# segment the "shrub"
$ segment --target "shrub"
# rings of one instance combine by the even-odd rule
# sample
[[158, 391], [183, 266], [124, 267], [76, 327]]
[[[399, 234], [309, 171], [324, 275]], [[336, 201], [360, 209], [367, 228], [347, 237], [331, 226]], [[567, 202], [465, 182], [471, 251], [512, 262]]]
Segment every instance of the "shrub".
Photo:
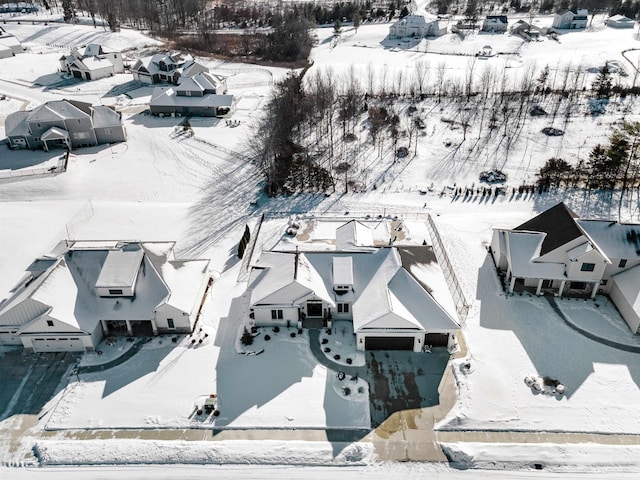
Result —
[[267, 335], [264, 336], [264, 340], [267, 341], [269, 341], [271, 337], [267, 334]]
[[328, 343], [328, 339], [327, 338], [323, 338], [321, 342], [323, 345]]
[[278, 333], [280, 330], [279, 326], [274, 326], [272, 329], [272, 330], [274, 333]]
[[341, 356], [339, 354], [335, 354], [333, 358], [336, 360], [340, 360]]
[[291, 332], [290, 334], [291, 338], [295, 338], [296, 337], [296, 333], [295, 332]]
[[364, 387], [362, 386], [358, 387], [358, 390], [357, 390], [359, 394], [363, 394], [365, 391]]
[[332, 350], [328, 347], [325, 347], [324, 350], [325, 353], [328, 353]]
[[[244, 327], [244, 329], [243, 333], [241, 337], [241, 344], [245, 346], [250, 346], [253, 342], [253, 337], [246, 327]], [[195, 343], [195, 340], [191, 341]]]
[[351, 391], [352, 390], [348, 387], [345, 387], [343, 390], [343, 394], [346, 396], [350, 395]]
[[352, 364], [352, 359], [350, 358], [346, 358], [346, 363], [350, 365]]

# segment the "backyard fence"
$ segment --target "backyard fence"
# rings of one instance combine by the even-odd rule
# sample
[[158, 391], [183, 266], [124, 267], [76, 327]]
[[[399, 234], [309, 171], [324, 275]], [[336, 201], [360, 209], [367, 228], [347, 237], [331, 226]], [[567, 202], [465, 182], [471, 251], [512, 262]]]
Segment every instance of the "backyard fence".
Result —
[[467, 302], [460, 284], [455, 274], [454, 270], [436, 226], [431, 216], [427, 215], [427, 227], [431, 237], [434, 253], [443, 272], [453, 298], [462, 327], [465, 324], [469, 309], [469, 305]]

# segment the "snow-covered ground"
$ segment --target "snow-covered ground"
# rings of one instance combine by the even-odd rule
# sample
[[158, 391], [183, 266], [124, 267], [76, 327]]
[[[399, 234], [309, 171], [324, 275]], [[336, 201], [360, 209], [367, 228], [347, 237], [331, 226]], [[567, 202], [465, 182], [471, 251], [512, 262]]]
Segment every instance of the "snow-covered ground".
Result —
[[[219, 276], [206, 307], [200, 345], [181, 338], [175, 345], [169, 337], [155, 338], [128, 362], [107, 372], [79, 374], [51, 401], [33, 436], [43, 427], [54, 428], [267, 428], [368, 427], [368, 403], [345, 400], [336, 386], [335, 375], [312, 358], [302, 338], [279, 335], [259, 347], [266, 350], [260, 355], [238, 355], [234, 348], [244, 310], [235, 249], [246, 223], [254, 227], [260, 212], [274, 219], [262, 226], [271, 247], [283, 237], [289, 214], [333, 216], [336, 224], [352, 216], [399, 216], [409, 223], [410, 241], [419, 244], [428, 237], [423, 214], [434, 216], [472, 308], [464, 330], [472, 368], [467, 376], [456, 362], [452, 367], [459, 387], [459, 400], [439, 428], [443, 430], [502, 430], [640, 433], [638, 356], [590, 340], [564, 325], [544, 299], [526, 296], [503, 297], [485, 249], [493, 227], [513, 227], [563, 199], [580, 215], [639, 221], [638, 198], [632, 198], [619, 209], [614, 200], [566, 190], [551, 193], [454, 200], [445, 186], [470, 184], [494, 160], [453, 158], [442, 140], [461, 137], [437, 116], [427, 117], [427, 134], [419, 140], [419, 155], [385, 174], [383, 163], [374, 164], [369, 177], [383, 179], [374, 191], [267, 199], [262, 193], [257, 166], [234, 153], [247, 153], [245, 141], [269, 94], [269, 84], [287, 71], [212, 62], [231, 75], [230, 90], [240, 96], [236, 128], [214, 119], [192, 119], [195, 138], [177, 135], [178, 118], [156, 118], [125, 109], [140, 105], [149, 91], [129, 92], [131, 98], [107, 93], [132, 79], [125, 75], [99, 81], [57, 86], [57, 58], [70, 47], [100, 40], [115, 48], [142, 47], [155, 42], [132, 30], [115, 34], [88, 26], [6, 24], [33, 52], [2, 60], [0, 92], [13, 100], [0, 102], [0, 116], [62, 96], [123, 106], [128, 143], [74, 151], [65, 174], [0, 179], [0, 298], [5, 298], [31, 261], [63, 238], [176, 240], [177, 257], [210, 258]], [[482, 60], [499, 71], [522, 70], [524, 63], [554, 67], [568, 60], [584, 69], [620, 58], [620, 51], [637, 43], [631, 32], [597, 28], [593, 31], [566, 33], [557, 43], [550, 40], [523, 45], [508, 36], [479, 35], [461, 42], [450, 36], [424, 41], [414, 48], [384, 44], [388, 25], [363, 25], [356, 34], [347, 30], [336, 46], [331, 46], [331, 29], [319, 29], [312, 71], [330, 66], [343, 73], [354, 64], [364, 85], [369, 64], [393, 78], [398, 70], [409, 71], [418, 59], [427, 59], [434, 74], [439, 62], [446, 62], [447, 75], [461, 75], [472, 57], [460, 56], [487, 44], [507, 54]], [[584, 158], [593, 142], [603, 142], [608, 134], [603, 126], [618, 118], [612, 114], [603, 119], [579, 118], [562, 140], [523, 137], [504, 167], [514, 185], [534, 179], [533, 174], [552, 153]], [[314, 441], [318, 463], [367, 462], [372, 460], [368, 443], [336, 448]], [[523, 381], [526, 375], [548, 375], [568, 386], [565, 397], [535, 395]], [[41, 454], [60, 464], [81, 457], [76, 445], [56, 438], [41, 443]], [[112, 440], [108, 452], [138, 463], [159, 452], [157, 443], [136, 451], [126, 441]], [[220, 395], [221, 417], [203, 419], [193, 412], [204, 396], [214, 392]], [[221, 445], [214, 459], [203, 444], [192, 451], [197, 461], [221, 461], [234, 445]], [[308, 452], [305, 445], [277, 445], [282, 463], [311, 463], [307, 457], [287, 457], [288, 448]], [[235, 444], [243, 455], [271, 458], [262, 445]], [[9, 168], [18, 152], [1, 150], [0, 165]], [[332, 225], [315, 230], [315, 241], [329, 240]], [[489, 451], [481, 446], [456, 447], [467, 456]], [[104, 443], [86, 443], [85, 456], [97, 455]], [[634, 464], [635, 450], [622, 451], [622, 465]], [[495, 478], [450, 471], [447, 478]], [[381, 470], [371, 467], [348, 475], [378, 475]], [[389, 230], [382, 226], [376, 238], [388, 240]], [[38, 439], [24, 438], [27, 449]], [[20, 471], [16, 478], [26, 478], [31, 472]], [[543, 124], [531, 122], [531, 133]], [[575, 458], [584, 458], [588, 451], [580, 450]], [[594, 460], [589, 469], [604, 468]]]

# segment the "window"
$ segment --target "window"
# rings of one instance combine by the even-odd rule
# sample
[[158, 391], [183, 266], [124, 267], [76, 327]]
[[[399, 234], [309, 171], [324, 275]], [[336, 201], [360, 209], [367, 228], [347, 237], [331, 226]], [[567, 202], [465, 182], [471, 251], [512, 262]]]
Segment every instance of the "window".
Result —
[[74, 132], [73, 134], [73, 138], [76, 139], [86, 139], [90, 138], [90, 136], [89, 132]]
[[185, 91], [186, 96], [191, 96], [192, 94], [192, 92], [190, 91]]
[[586, 288], [586, 283], [584, 282], [570, 282], [570, 289], [577, 290], [585, 290]]
[[53, 320], [47, 320], [47, 326], [52, 327], [54, 326], [54, 324]]
[[274, 320], [279, 319], [283, 319], [283, 310], [279, 309], [275, 310], [271, 310], [271, 318]]
[[619, 268], [623, 268], [625, 267], [627, 263], [627, 259], [621, 259], [619, 262], [618, 268], [619, 266]]
[[172, 318], [168, 318], [167, 321], [168, 329], [175, 329], [175, 327], [174, 320]]
[[123, 294], [123, 290], [121, 289], [109, 289], [109, 294], [112, 295], [121, 295]]
[[349, 313], [349, 304], [347, 303], [338, 303], [337, 306], [338, 313]]
[[593, 272], [595, 268], [595, 264], [593, 263], [582, 263], [581, 270], [581, 271], [586, 272]]

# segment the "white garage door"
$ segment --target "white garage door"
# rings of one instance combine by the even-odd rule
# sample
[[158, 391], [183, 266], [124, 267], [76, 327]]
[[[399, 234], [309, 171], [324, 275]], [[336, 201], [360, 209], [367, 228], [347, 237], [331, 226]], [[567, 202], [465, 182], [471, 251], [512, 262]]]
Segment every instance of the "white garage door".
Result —
[[50, 352], [73, 351], [85, 351], [84, 345], [81, 339], [77, 337], [68, 337], [54, 338], [51, 337], [47, 338], [40, 338], [31, 340], [35, 352]]

